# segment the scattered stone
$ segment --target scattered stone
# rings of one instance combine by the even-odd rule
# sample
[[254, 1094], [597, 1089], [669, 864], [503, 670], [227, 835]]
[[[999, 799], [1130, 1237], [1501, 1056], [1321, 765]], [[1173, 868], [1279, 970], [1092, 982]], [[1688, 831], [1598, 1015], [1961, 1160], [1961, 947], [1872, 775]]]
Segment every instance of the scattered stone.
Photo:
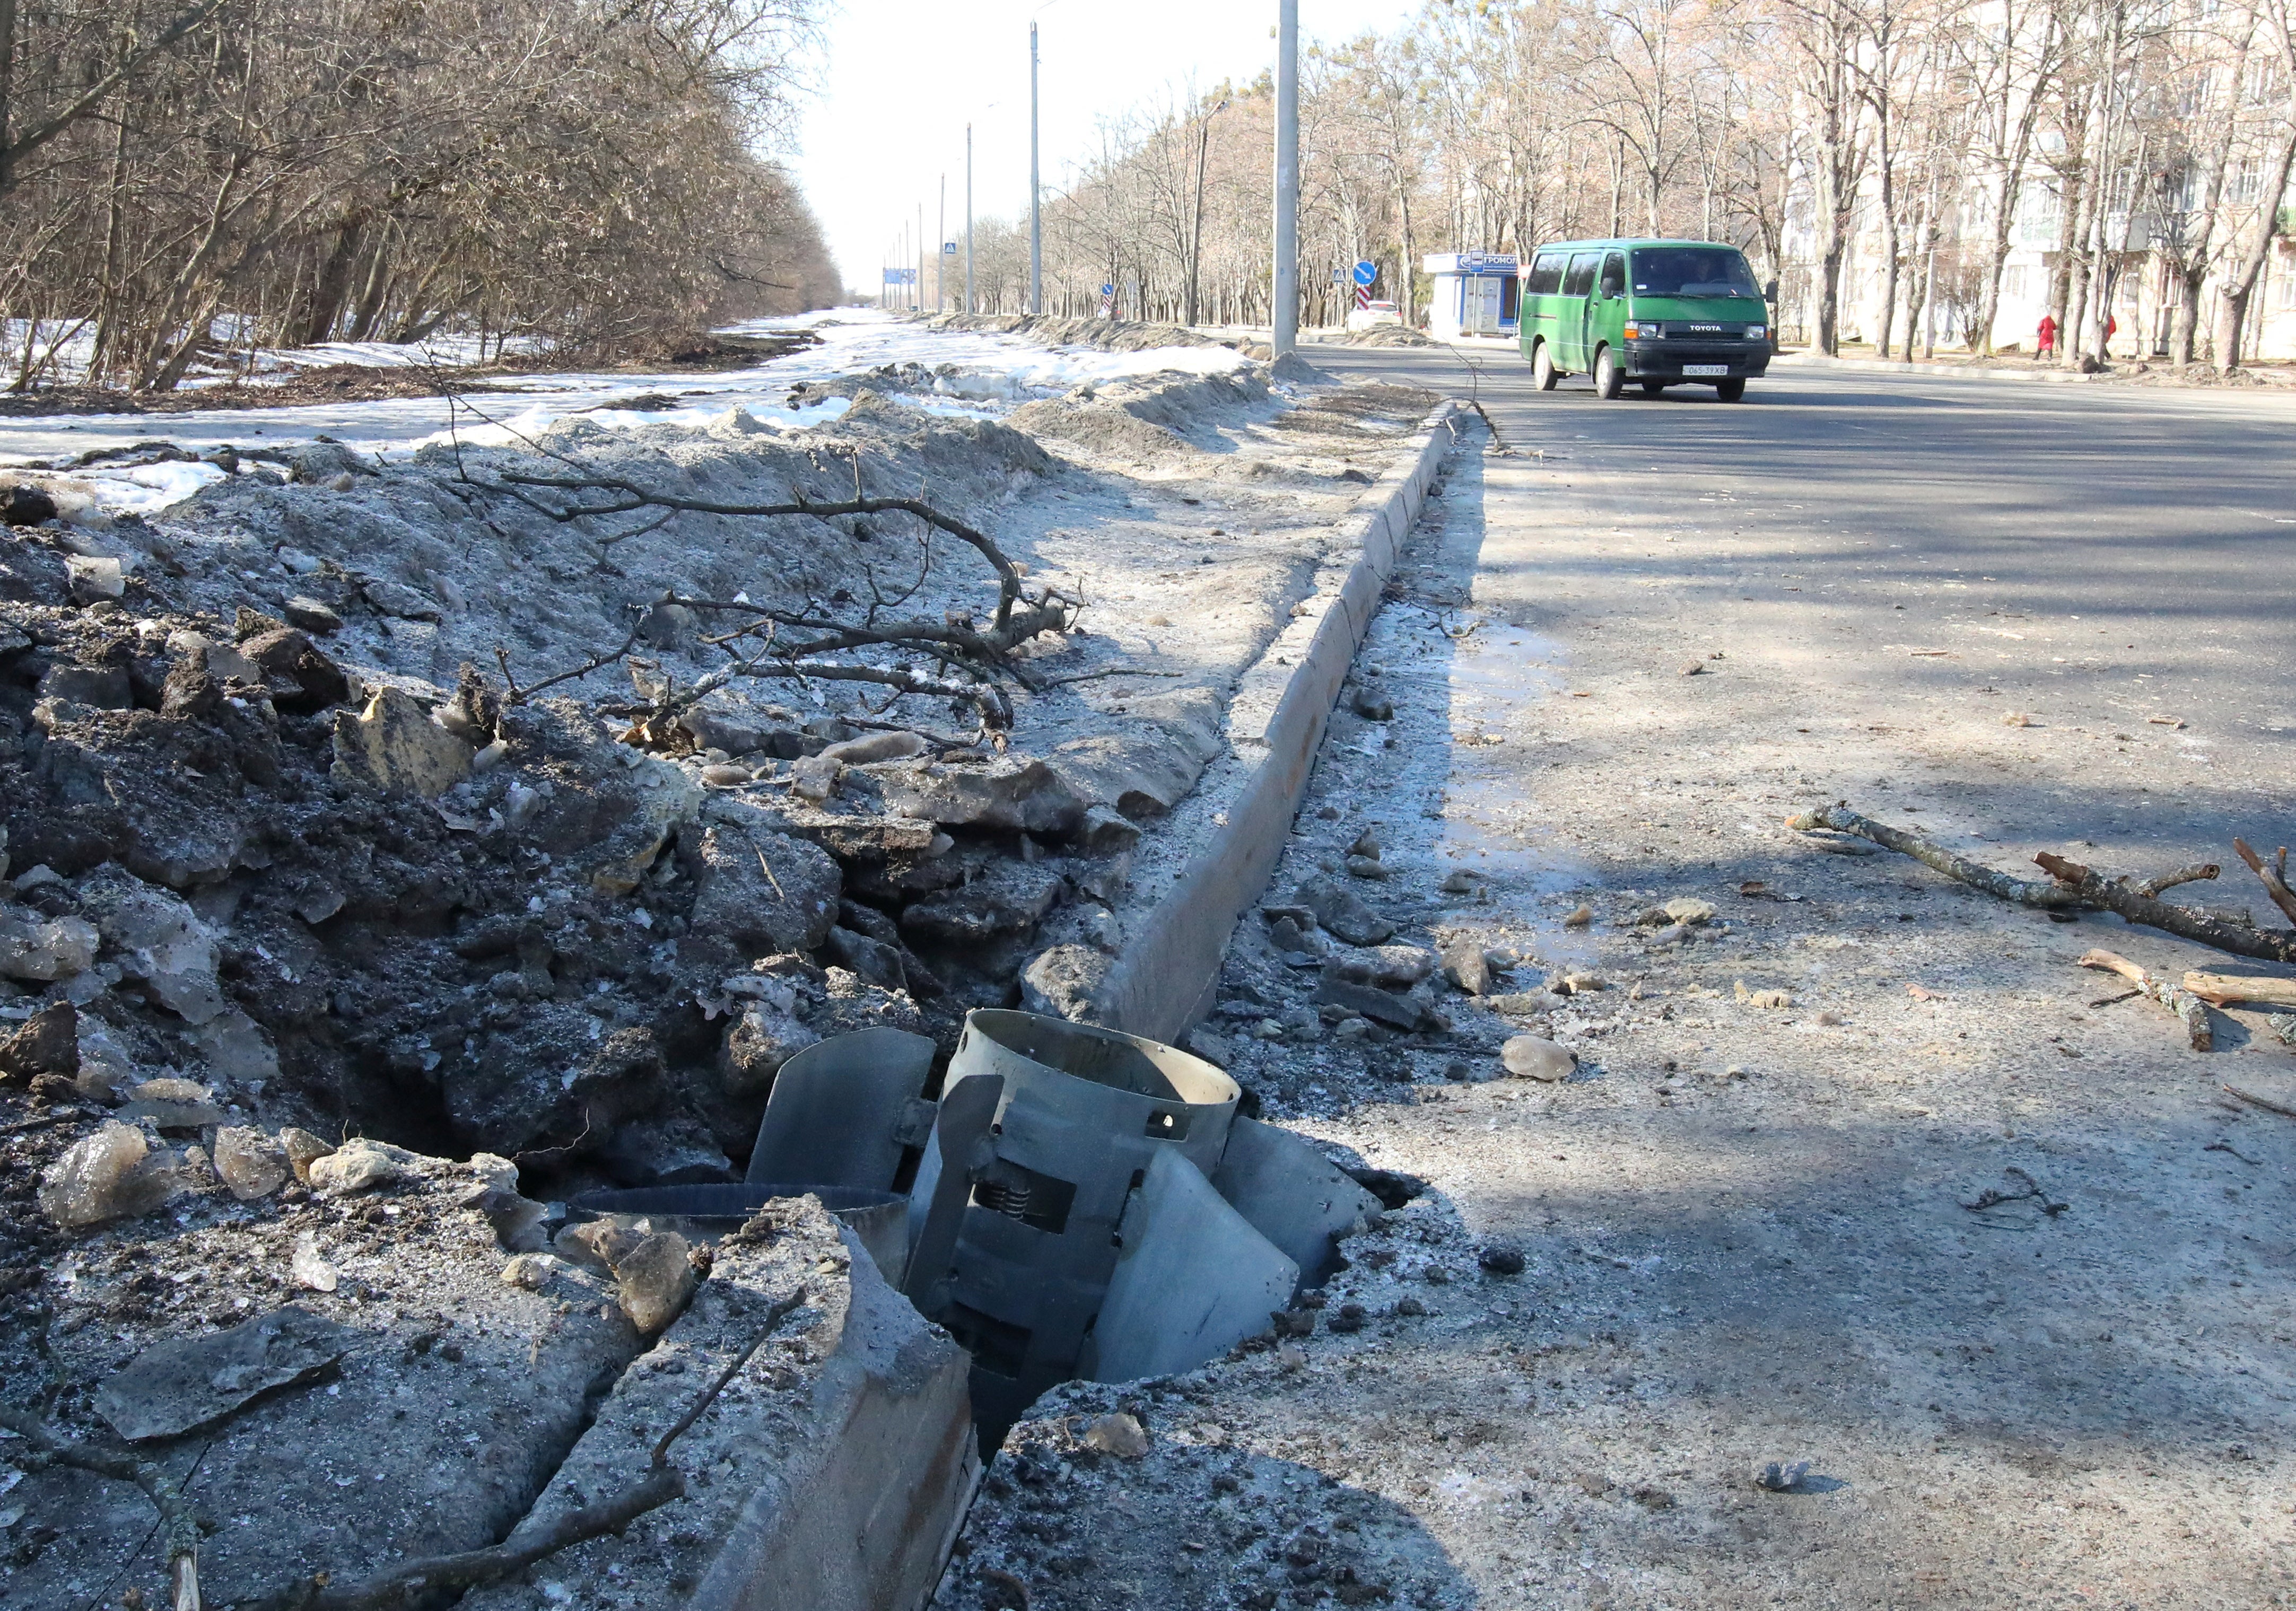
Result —
[[906, 990], [907, 984], [900, 947], [840, 927], [832, 928], [823, 946], [829, 958], [866, 982], [890, 991]]
[[1800, 1486], [1810, 1472], [1812, 1462], [1805, 1460], [1790, 1462], [1768, 1462], [1757, 1470], [1752, 1476], [1753, 1486], [1767, 1492], [1792, 1492]]
[[336, 1149], [310, 1132], [290, 1125], [280, 1132], [278, 1139], [288, 1157], [291, 1168], [299, 1183], [308, 1185], [311, 1165], [331, 1155]]
[[1373, 985], [1355, 983], [1337, 976], [1335, 969], [1327, 970], [1318, 985], [1314, 1000], [1319, 1004], [1334, 1006], [1405, 1032], [1448, 1029], [1450, 1022], [1433, 1005], [1430, 990], [1415, 986], [1409, 994], [1398, 994]]
[[1843, 1014], [1837, 1010], [1830, 1009], [1823, 1009], [1816, 1013], [1815, 1021], [1819, 1025], [1824, 1026], [1841, 1026], [1849, 1021]]
[[1314, 945], [1310, 931], [1302, 928], [1294, 919], [1287, 916], [1276, 920], [1268, 926], [1268, 940], [1278, 951], [1287, 954], [1311, 952]]
[[1385, 694], [1367, 685], [1359, 683], [1353, 691], [1351, 703], [1355, 714], [1364, 719], [1383, 723], [1392, 720], [1394, 714], [1393, 701]]
[[1105, 952], [1093, 947], [1066, 945], [1052, 946], [1031, 961], [1021, 974], [1021, 1005], [1025, 1010], [1080, 1021], [1085, 1021], [1095, 1009], [1097, 993], [1113, 967], [1112, 961]]
[[1306, 1350], [1295, 1343], [1287, 1342], [1279, 1345], [1275, 1351], [1275, 1358], [1280, 1368], [1287, 1371], [1297, 1371], [1306, 1368], [1309, 1357]]
[[120, 1436], [131, 1442], [178, 1436], [214, 1425], [261, 1394], [311, 1380], [343, 1357], [358, 1339], [357, 1334], [292, 1304], [224, 1330], [187, 1337], [170, 1337], [148, 1347], [97, 1389], [93, 1406]]
[[1107, 806], [1095, 805], [1087, 808], [1078, 838], [1082, 849], [1091, 855], [1111, 855], [1128, 851], [1136, 846], [1141, 837], [1141, 828], [1128, 818]]
[[1544, 1037], [1526, 1034], [1512, 1037], [1502, 1046], [1502, 1060], [1510, 1075], [1553, 1083], [1566, 1079], [1576, 1067], [1574, 1056], [1566, 1049]]
[[28, 918], [11, 912], [0, 912], [0, 976], [34, 983], [49, 983], [76, 977], [93, 965], [102, 937], [97, 928], [86, 920], [73, 915], [47, 921]]
[[1569, 994], [1602, 991], [1610, 988], [1607, 980], [1597, 975], [1583, 972], [1571, 972], [1565, 975], [1561, 982]]
[[472, 771], [472, 748], [437, 724], [414, 698], [400, 689], [386, 686], [377, 689], [362, 713], [339, 712], [335, 719], [332, 776], [340, 782], [365, 785], [433, 798], [462, 781]]
[[315, 1192], [326, 1197], [351, 1196], [399, 1180], [405, 1165], [412, 1156], [397, 1148], [357, 1137], [324, 1157], [314, 1159], [301, 1173]]
[[899, 920], [903, 933], [953, 948], [977, 946], [999, 938], [1028, 933], [1059, 904], [1065, 889], [1059, 874], [1041, 865], [1001, 862], [963, 887], [918, 900], [902, 912]]
[[116, 1114], [124, 1123], [147, 1120], [160, 1130], [197, 1130], [225, 1122], [225, 1111], [212, 1102], [212, 1089], [192, 1081], [176, 1078], [162, 1078], [142, 1082], [127, 1092], [127, 1100]]
[[1457, 895], [1475, 895], [1481, 887], [1481, 875], [1468, 869], [1459, 868], [1449, 871], [1441, 881], [1440, 888], [1443, 893]]
[[132, 693], [127, 672], [120, 667], [59, 664], [51, 666], [40, 680], [36, 691], [37, 699], [51, 699], [102, 709], [124, 710], [132, 707]]
[[1492, 968], [1484, 948], [1472, 940], [1454, 940], [1444, 946], [1440, 953], [1446, 976], [1457, 988], [1469, 994], [1480, 997], [1489, 994], [1492, 979]]
[[70, 1147], [45, 1173], [37, 1193], [43, 1210], [61, 1225], [77, 1227], [150, 1212], [187, 1188], [178, 1153], [150, 1148], [141, 1129], [112, 1120]]
[[284, 1183], [291, 1173], [287, 1154], [278, 1141], [253, 1126], [225, 1126], [217, 1130], [213, 1150], [213, 1166], [234, 1198], [243, 1201], [264, 1198]]
[[662, 1331], [682, 1313], [698, 1285], [698, 1274], [689, 1256], [690, 1247], [685, 1238], [671, 1231], [646, 1237], [612, 1263], [619, 1300], [631, 1322], [642, 1335], [652, 1337]]
[[44, 488], [27, 483], [20, 483], [0, 489], [0, 522], [11, 527], [36, 526], [58, 518], [58, 508], [53, 497]]
[[299, 1234], [291, 1256], [290, 1277], [295, 1285], [312, 1291], [332, 1292], [337, 1289], [340, 1279], [338, 1271], [324, 1256], [318, 1246], [316, 1231], [305, 1231]]
[[2005, 726], [2015, 728], [2027, 728], [2035, 725], [2033, 719], [2028, 713], [2013, 711], [2005, 715], [2002, 719], [2002, 724]]
[[[748, 956], [814, 951], [823, 945], [836, 924], [842, 877], [837, 862], [816, 844], [766, 828], [764, 813], [729, 801], [711, 806], [713, 816], [730, 811], [747, 822], [723, 821], [703, 830], [691, 855], [699, 888], [689, 920], [695, 934], [728, 939]], [[681, 845], [692, 840], [690, 832], [681, 837]]]
[[124, 977], [141, 982], [152, 1000], [193, 1025], [204, 1025], [225, 1010], [213, 934], [180, 896], [146, 883], [114, 865], [84, 879], [79, 892], [83, 910], [94, 920], [103, 938], [116, 946]]
[[1482, 1270], [1494, 1276], [1509, 1277], [1521, 1274], [1526, 1267], [1525, 1255], [1520, 1247], [1509, 1242], [1492, 1242], [1482, 1245], [1478, 1253], [1478, 1263]]
[[1685, 677], [1700, 675], [1706, 674], [1706, 665], [1702, 659], [1693, 659], [1682, 663], [1678, 667], [1678, 675]]
[[1794, 1004], [1792, 994], [1781, 989], [1751, 991], [1742, 978], [1735, 981], [1734, 994], [1739, 1003], [1762, 1009], [1783, 1009], [1791, 1007]]
[[1594, 914], [1590, 907], [1581, 904], [1562, 920], [1563, 928], [1577, 928], [1588, 927], [1594, 920]]
[[1349, 1302], [1343, 1304], [1327, 1318], [1326, 1326], [1331, 1332], [1345, 1335], [1360, 1332], [1367, 1315], [1365, 1306], [1359, 1303]]
[[800, 758], [791, 766], [791, 792], [800, 797], [817, 804], [827, 800], [834, 795], [844, 770], [842, 764], [824, 754]]
[[1375, 830], [1366, 827], [1349, 847], [1349, 855], [1377, 860], [1383, 855], [1383, 846]]
[[70, 555], [65, 561], [70, 580], [70, 592], [74, 601], [84, 605], [107, 600], [117, 601], [125, 595], [126, 572], [120, 559]]
[[1330, 976], [1355, 984], [1367, 985], [1393, 992], [1406, 992], [1432, 976], [1441, 961], [1437, 953], [1421, 947], [1389, 945], [1342, 956], [1330, 966]]
[[0, 1043], [0, 1079], [29, 1082], [43, 1075], [70, 1079], [77, 1075], [79, 1067], [77, 1009], [68, 1001], [41, 1010]]
[[1672, 922], [1691, 925], [1709, 924], [1715, 918], [1717, 910], [1710, 902], [1693, 897], [1677, 897], [1667, 902], [1658, 910]]
[[529, 1252], [518, 1255], [506, 1262], [501, 1272], [501, 1279], [504, 1284], [539, 1293], [547, 1288], [557, 1271], [564, 1267], [564, 1262], [546, 1254]]
[[1344, 863], [1346, 871], [1351, 876], [1368, 879], [1383, 880], [1391, 876], [1391, 870], [1378, 859], [1359, 855], [1349, 855]]
[[1119, 1411], [1096, 1417], [1087, 1425], [1081, 1440], [1084, 1444], [1098, 1452], [1127, 1460], [1137, 1460], [1149, 1452], [1152, 1442], [1141, 1422], [1131, 1414]]
[[340, 631], [343, 625], [340, 616], [325, 603], [305, 595], [295, 595], [286, 599], [282, 607], [282, 611], [288, 624], [309, 632], [328, 634]]
[[260, 671], [276, 709], [292, 714], [311, 715], [349, 698], [349, 680], [332, 658], [317, 649], [303, 631], [283, 624], [244, 641], [239, 651]]
[[814, 758], [851, 766], [908, 758], [923, 753], [930, 746], [926, 739], [914, 732], [898, 731], [876, 732], [828, 745]]
[[1043, 760], [1002, 756], [984, 764], [943, 765], [939, 763], [906, 768], [893, 767], [877, 775], [887, 806], [898, 814], [946, 825], [1005, 830], [1065, 838], [1081, 823], [1086, 806]]
[[1374, 945], [1383, 944], [1396, 933], [1396, 925], [1379, 915], [1361, 898], [1327, 877], [1319, 875], [1303, 880], [1295, 895], [1296, 903], [1308, 909], [1320, 927], [1353, 945]]

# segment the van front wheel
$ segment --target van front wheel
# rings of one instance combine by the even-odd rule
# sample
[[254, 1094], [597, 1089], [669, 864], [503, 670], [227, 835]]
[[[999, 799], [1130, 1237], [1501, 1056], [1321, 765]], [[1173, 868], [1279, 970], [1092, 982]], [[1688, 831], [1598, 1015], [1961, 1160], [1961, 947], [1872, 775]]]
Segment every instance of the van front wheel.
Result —
[[1745, 391], [1746, 382], [1744, 377], [1734, 377], [1717, 381], [1716, 386], [1718, 399], [1726, 402], [1736, 402], [1742, 399]]
[[1598, 352], [1592, 372], [1595, 391], [1600, 399], [1614, 400], [1620, 395], [1623, 380], [1612, 350], [1605, 346]]
[[1535, 345], [1532, 360], [1534, 387], [1540, 391], [1549, 391], [1554, 388], [1560, 374], [1554, 366], [1549, 345], [1542, 340]]

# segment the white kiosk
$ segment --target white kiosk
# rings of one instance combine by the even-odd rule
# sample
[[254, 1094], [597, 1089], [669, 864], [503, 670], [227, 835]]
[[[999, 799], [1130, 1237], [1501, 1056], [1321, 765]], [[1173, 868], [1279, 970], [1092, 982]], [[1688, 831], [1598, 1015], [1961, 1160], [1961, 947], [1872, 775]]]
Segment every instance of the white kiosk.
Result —
[[1519, 282], [1518, 259], [1511, 254], [1454, 253], [1428, 255], [1423, 267], [1434, 280], [1429, 315], [1429, 332], [1438, 339], [1454, 340], [1464, 338], [1514, 339], [1518, 331]]

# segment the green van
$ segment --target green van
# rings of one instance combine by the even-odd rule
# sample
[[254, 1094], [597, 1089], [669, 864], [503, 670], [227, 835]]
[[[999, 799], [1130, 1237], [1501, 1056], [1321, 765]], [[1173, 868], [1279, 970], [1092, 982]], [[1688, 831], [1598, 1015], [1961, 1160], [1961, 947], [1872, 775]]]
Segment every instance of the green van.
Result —
[[1538, 249], [1521, 291], [1520, 341], [1539, 389], [1547, 391], [1565, 373], [1588, 373], [1599, 398], [1616, 398], [1629, 380], [1654, 397], [1672, 384], [1711, 384], [1724, 402], [1741, 399], [1748, 379], [1765, 374], [1770, 354], [1767, 307], [1742, 251], [1731, 246], [1704, 241], [1634, 239], [1559, 242]]

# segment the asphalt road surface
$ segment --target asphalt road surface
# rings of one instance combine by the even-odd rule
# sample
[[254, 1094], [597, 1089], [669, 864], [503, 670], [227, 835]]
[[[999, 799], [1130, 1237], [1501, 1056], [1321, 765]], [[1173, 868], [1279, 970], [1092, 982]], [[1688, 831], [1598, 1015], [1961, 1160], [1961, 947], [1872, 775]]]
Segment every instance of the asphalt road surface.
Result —
[[[2023, 877], [2042, 848], [2138, 878], [2203, 859], [2226, 871], [2173, 897], [2284, 927], [2230, 846], [2294, 842], [2296, 406], [2278, 396], [1778, 371], [1731, 405], [1699, 390], [1603, 404], [1578, 380], [1541, 396], [1517, 359], [1481, 356], [1479, 393], [1511, 453], [1464, 443], [1357, 666], [1395, 697], [1391, 724], [1338, 716], [1277, 891], [1377, 826], [1394, 876], [1374, 887], [1421, 945], [1469, 936], [1530, 954], [1513, 989], [1576, 971], [1599, 978], [1545, 1018], [1581, 1062], [1569, 1083], [1480, 1082], [1504, 1028], [1466, 1009], [1454, 1048], [1414, 1051], [1421, 1084], [1393, 1100], [1338, 1105], [1278, 1082], [1270, 1108], [1383, 1165], [1426, 1175], [1472, 1238], [1513, 1240], [1529, 1257], [1522, 1277], [1412, 1287], [1430, 1317], [1373, 1328], [1220, 1403], [1237, 1443], [1311, 1464], [1423, 1527], [1456, 1574], [1447, 1602], [1490, 1607], [2243, 1607], [2292, 1603], [2296, 1121], [2229, 1093], [2230, 1085], [2296, 1109], [2296, 1059], [2262, 1011], [2212, 1013], [2213, 1051], [2193, 1051], [2177, 1019], [2079, 959], [2102, 946], [2155, 969], [2291, 976], [2096, 913], [2058, 924], [1890, 854], [1845, 855], [1785, 827], [1790, 814], [1836, 799]], [[1330, 371], [1466, 388], [1448, 353], [1320, 348], [1308, 356]], [[1339, 1277], [1374, 1314], [1389, 1312], [1408, 1259]], [[1713, 921], [1665, 939], [1636, 915], [1683, 897], [1712, 904]], [[1228, 990], [1275, 978], [1249, 925], [1231, 953]], [[1758, 1466], [1813, 1461], [1794, 1493], [1758, 1490]], [[1488, 898], [1443, 894], [1447, 869], [1485, 873]]]

